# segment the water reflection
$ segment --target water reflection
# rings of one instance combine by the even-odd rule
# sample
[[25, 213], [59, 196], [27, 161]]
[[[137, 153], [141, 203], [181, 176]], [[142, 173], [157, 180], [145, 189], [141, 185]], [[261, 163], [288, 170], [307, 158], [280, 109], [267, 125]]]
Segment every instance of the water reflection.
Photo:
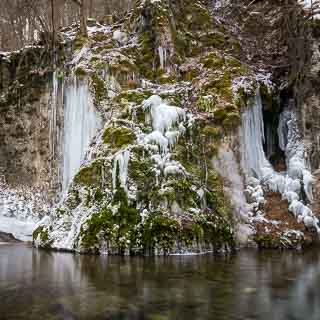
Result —
[[132, 320], [139, 319], [157, 320], [172, 319], [264, 319], [320, 319], [320, 254], [315, 250], [303, 253], [291, 252], [267, 252], [243, 251], [238, 254], [225, 257], [202, 256], [157, 258], [130, 258], [83, 256], [42, 251], [19, 245], [0, 246], [0, 319], [10, 320], [27, 319], [128, 319]]

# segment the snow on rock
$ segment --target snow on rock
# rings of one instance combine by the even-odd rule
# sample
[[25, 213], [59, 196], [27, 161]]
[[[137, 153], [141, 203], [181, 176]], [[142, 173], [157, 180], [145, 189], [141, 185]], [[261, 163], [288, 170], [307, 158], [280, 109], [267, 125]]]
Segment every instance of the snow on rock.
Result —
[[121, 44], [125, 43], [126, 41], [127, 43], [128, 37], [126, 33], [121, 31], [122, 30], [115, 30], [113, 33], [113, 39], [117, 41]]

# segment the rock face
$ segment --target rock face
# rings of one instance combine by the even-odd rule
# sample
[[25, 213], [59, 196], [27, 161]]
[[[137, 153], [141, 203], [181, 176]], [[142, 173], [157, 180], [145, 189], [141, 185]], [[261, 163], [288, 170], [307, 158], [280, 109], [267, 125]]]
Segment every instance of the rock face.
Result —
[[19, 243], [20, 241], [15, 238], [11, 233], [8, 233], [0, 232], [0, 244], [1, 242], [4, 243]]
[[[314, 241], [319, 229], [317, 213], [319, 206], [318, 194], [312, 192], [313, 172], [315, 181], [314, 190], [319, 190], [318, 176], [317, 81], [317, 25], [306, 22], [303, 9], [293, 1], [287, 1], [286, 9], [276, 1], [256, 1], [247, 6], [244, 2], [178, 1], [138, 1], [133, 9], [122, 20], [110, 25], [103, 25], [90, 21], [87, 40], [77, 35], [77, 25], [61, 30], [61, 37], [72, 51], [71, 56], [55, 71], [52, 85], [43, 86], [43, 93], [34, 100], [27, 96], [22, 108], [19, 100], [8, 104], [10, 94], [5, 95], [3, 106], [13, 105], [2, 111], [5, 115], [0, 132], [5, 142], [1, 153], [8, 181], [13, 184], [20, 178], [23, 184], [46, 184], [56, 192], [63, 180], [59, 172], [64, 172], [62, 157], [71, 154], [60, 147], [66, 137], [57, 136], [56, 132], [65, 132], [66, 114], [61, 89], [73, 80], [75, 93], [86, 84], [92, 95], [86, 94], [84, 104], [93, 105], [99, 116], [99, 133], [92, 139], [79, 171], [75, 174], [61, 201], [37, 227], [33, 235], [35, 243], [42, 247], [103, 254], [172, 254], [225, 251], [234, 248], [238, 242], [276, 248], [294, 248]], [[67, 132], [84, 132], [84, 121], [72, 121], [74, 129]], [[7, 79], [2, 87], [16, 96], [14, 83]], [[9, 67], [3, 67], [3, 77], [8, 78]], [[76, 145], [83, 145], [79, 139], [72, 139]], [[42, 76], [41, 81], [48, 84], [48, 78]], [[30, 123], [38, 125], [33, 131]], [[20, 81], [30, 83], [27, 78]], [[8, 161], [15, 154], [14, 161]]]
[[52, 90], [52, 76], [49, 72], [49, 54], [44, 48], [27, 48], [18, 52], [7, 54], [0, 54], [0, 69], [1, 81], [0, 86], [2, 94], [0, 105], [0, 133], [1, 145], [0, 154], [1, 172], [4, 176], [5, 181], [12, 186], [22, 185], [32, 187], [37, 187], [48, 191], [54, 187], [54, 156], [51, 151], [52, 135], [50, 124], [53, 100]]

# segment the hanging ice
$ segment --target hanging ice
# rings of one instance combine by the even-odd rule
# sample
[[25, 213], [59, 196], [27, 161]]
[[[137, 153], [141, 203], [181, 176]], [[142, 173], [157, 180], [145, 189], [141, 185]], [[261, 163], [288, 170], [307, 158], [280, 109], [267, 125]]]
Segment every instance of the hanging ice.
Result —
[[184, 120], [186, 116], [185, 111], [181, 108], [167, 105], [159, 96], [153, 94], [149, 99], [145, 100], [143, 106], [145, 110], [150, 110], [152, 121], [152, 126], [154, 131], [159, 131], [163, 134], [177, 124], [179, 120]]
[[167, 56], [167, 52], [166, 48], [164, 48], [160, 46], [158, 49], [158, 52], [160, 61], [160, 65], [161, 69], [163, 69], [164, 70], [166, 66]]
[[242, 166], [245, 170], [248, 175], [252, 176], [252, 175], [259, 179], [260, 179], [267, 174], [273, 172], [272, 167], [268, 160], [266, 159], [265, 154], [263, 149], [264, 135], [264, 130], [262, 108], [262, 103], [260, 94], [257, 94], [255, 98], [254, 105], [252, 108], [247, 108], [242, 114], [242, 125], [240, 129], [240, 138], [242, 142], [241, 147], [241, 157]]
[[163, 172], [164, 176], [178, 174], [184, 174], [185, 170], [180, 164], [174, 161], [170, 160], [170, 149], [177, 141], [180, 135], [185, 133], [185, 128], [183, 124], [187, 117], [185, 111], [181, 108], [169, 105], [157, 95], [154, 95], [143, 102], [143, 109], [147, 112], [147, 116], [151, 123], [153, 131], [146, 135], [141, 135], [140, 139], [142, 144], [150, 146], [154, 145], [158, 146], [155, 151], [160, 153], [153, 156], [153, 160], [157, 163], [158, 168]]
[[274, 192], [279, 192], [290, 204], [289, 209], [298, 219], [298, 221], [303, 221], [308, 227], [313, 226], [319, 231], [318, 223], [318, 219], [314, 217], [311, 210], [302, 201], [302, 189], [310, 202], [312, 199], [312, 183], [313, 179], [304, 156], [304, 147], [300, 139], [297, 122], [294, 111], [287, 108], [280, 116], [278, 131], [279, 141], [280, 148], [285, 152], [287, 165], [287, 172], [283, 173], [277, 173], [267, 159], [263, 150], [264, 136], [262, 105], [260, 93], [258, 90], [252, 107], [247, 108], [242, 115], [242, 124], [239, 134], [240, 138], [241, 164], [247, 178], [248, 190], [257, 203], [263, 202], [263, 193], [260, 184]]
[[89, 90], [87, 81], [79, 81], [74, 77], [66, 88], [65, 93], [64, 120], [63, 163], [63, 191], [66, 190], [71, 180], [81, 165], [81, 162], [84, 158], [86, 150], [94, 136], [96, 135], [101, 126], [101, 119], [96, 111]]
[[119, 152], [115, 155], [114, 160], [112, 175], [113, 181], [113, 190], [116, 190], [117, 186], [117, 179], [119, 179], [120, 185], [126, 192], [127, 190], [127, 185], [128, 169], [128, 165], [130, 156], [130, 152], [129, 150], [125, 150]]

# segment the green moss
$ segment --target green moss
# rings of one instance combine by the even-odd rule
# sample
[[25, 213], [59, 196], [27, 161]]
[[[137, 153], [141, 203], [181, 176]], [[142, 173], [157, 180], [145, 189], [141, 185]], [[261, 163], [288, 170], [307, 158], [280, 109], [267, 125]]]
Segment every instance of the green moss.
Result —
[[153, 66], [152, 68], [154, 62], [155, 42], [155, 34], [153, 30], [149, 29], [150, 30], [146, 30], [139, 35], [140, 48], [140, 52], [137, 58], [137, 65], [140, 73], [147, 78], [152, 79], [154, 79], [154, 71]]
[[225, 72], [222, 76], [218, 77], [215, 76], [208, 80], [210, 81], [205, 85], [205, 89], [210, 89], [217, 93], [226, 100], [231, 102], [233, 98], [233, 96], [231, 86], [231, 77], [229, 73]]
[[116, 102], [120, 102], [123, 99], [125, 99], [130, 102], [134, 103], [138, 105], [141, 104], [141, 103], [152, 95], [152, 92], [147, 90], [146, 91], [136, 90], [127, 90], [129, 91], [124, 91], [119, 94], [115, 99]]
[[40, 233], [40, 239], [42, 243], [44, 243], [48, 242], [49, 238], [48, 230], [47, 229], [43, 230], [43, 228]]
[[98, 252], [99, 248], [99, 244], [101, 240], [105, 241], [107, 243], [109, 250], [122, 254], [126, 248], [134, 248], [137, 244], [138, 236], [137, 231], [137, 227], [140, 221], [140, 216], [137, 210], [133, 206], [129, 205], [126, 195], [123, 189], [119, 188], [114, 197], [114, 204], [120, 204], [116, 212], [111, 212], [109, 208], [104, 208], [98, 213], [93, 214], [81, 229], [80, 234], [81, 246], [85, 251], [94, 252]]
[[259, 248], [268, 249], [276, 249], [280, 247], [281, 243], [281, 241], [279, 241], [279, 237], [277, 236], [275, 237], [269, 234], [259, 234], [254, 237], [254, 240], [257, 244]]
[[103, 100], [107, 97], [107, 89], [106, 89], [104, 81], [95, 73], [91, 75], [92, 84], [94, 91], [95, 95], [95, 99], [97, 103], [101, 102]]
[[100, 188], [97, 188], [94, 193], [94, 200], [96, 203], [100, 203], [103, 199], [104, 198], [104, 194]]
[[211, 53], [205, 57], [201, 59], [201, 63], [205, 66], [204, 67], [212, 69], [222, 69], [225, 64], [225, 60], [224, 57], [220, 57], [215, 53]]
[[200, 37], [200, 41], [202, 42], [203, 46], [207, 47], [211, 47], [220, 49], [224, 49], [227, 41], [225, 35], [217, 32], [215, 32], [213, 33], [205, 34]]
[[187, 29], [190, 30], [194, 31], [199, 30], [206, 30], [212, 26], [212, 19], [208, 10], [198, 2], [189, 0], [183, 2], [183, 7], [179, 7], [184, 11], [180, 12], [180, 17], [183, 19]]
[[87, 74], [87, 71], [84, 69], [80, 67], [77, 67], [74, 72], [74, 73], [77, 77], [81, 79], [81, 78], [85, 78]]
[[38, 237], [40, 233], [41, 234], [44, 228], [44, 226], [40, 226], [38, 227], [33, 231], [32, 236], [34, 242]]
[[212, 212], [213, 213], [203, 214], [198, 217], [197, 225], [201, 226], [200, 227], [200, 234], [202, 237], [202, 241], [209, 244], [213, 245], [215, 249], [220, 249], [226, 244], [232, 247], [235, 245], [234, 236], [232, 228], [230, 222], [230, 220], [226, 220], [220, 216]]
[[222, 137], [222, 133], [220, 128], [211, 126], [212, 125], [206, 125], [202, 130], [202, 135], [203, 133], [206, 137], [214, 139], [220, 139]]
[[200, 95], [200, 96], [197, 101], [197, 107], [199, 111], [206, 112], [212, 112], [212, 111], [217, 103], [216, 99], [212, 96], [210, 95], [208, 96], [204, 95]]
[[241, 121], [241, 119], [239, 113], [240, 112], [229, 112], [231, 113], [227, 113], [225, 119], [224, 117], [223, 124], [222, 122], [224, 128], [229, 129], [233, 129], [238, 127]]
[[152, 212], [148, 217], [144, 225], [142, 237], [143, 246], [145, 251], [151, 251], [155, 248], [161, 249], [168, 253], [174, 246], [176, 241], [177, 241], [180, 230], [180, 226], [177, 220], [172, 217], [164, 215], [159, 212]]
[[96, 33], [92, 35], [91, 39], [96, 42], [100, 43], [105, 41], [109, 39], [109, 35], [103, 32], [96, 32]]
[[280, 108], [280, 104], [279, 99], [275, 94], [271, 92], [265, 84], [261, 84], [260, 87], [260, 91], [262, 102], [264, 106], [265, 109], [271, 111], [278, 112]]
[[100, 70], [106, 70], [108, 68], [108, 64], [104, 61], [103, 60], [102, 62], [100, 57], [94, 57], [91, 59], [91, 63], [94, 69], [99, 71]]
[[186, 81], [191, 81], [195, 79], [200, 73], [198, 69], [196, 68], [192, 69], [188, 69], [187, 71], [183, 72], [182, 73], [182, 79]]
[[129, 175], [138, 186], [140, 187], [150, 179], [154, 180], [155, 176], [155, 175], [152, 169], [153, 169], [152, 163], [150, 158], [148, 157], [144, 157], [146, 158], [135, 159], [131, 160], [129, 164]]
[[89, 186], [99, 185], [101, 181], [102, 168], [102, 164], [98, 161], [94, 161], [90, 165], [86, 167], [82, 167], [79, 172], [75, 175], [74, 180], [75, 183], [84, 185]]
[[133, 143], [135, 139], [135, 134], [129, 129], [125, 127], [109, 127], [104, 131], [103, 135], [103, 139], [104, 143], [109, 144], [110, 144], [113, 149], [118, 149], [116, 150], [123, 148], [123, 147]]
[[169, 180], [167, 187], [169, 187], [168, 191], [173, 190], [164, 194], [168, 199], [170, 201], [176, 200], [180, 207], [181, 207], [186, 209], [192, 207], [197, 207], [197, 201], [198, 197], [197, 193], [193, 190], [192, 185], [192, 183], [186, 178], [179, 179], [177, 176], [175, 180]]
[[207, 192], [206, 196], [207, 202], [207, 206], [216, 213], [228, 221], [232, 221], [232, 207], [229, 199], [225, 196], [223, 188], [223, 182], [217, 173], [213, 168], [208, 168], [207, 186]]
[[86, 43], [88, 39], [87, 38], [82, 36], [81, 33], [78, 33], [76, 36], [75, 40], [74, 41], [74, 49], [76, 50], [80, 50]]
[[104, 231], [105, 236], [110, 236], [112, 232], [112, 221], [113, 217], [112, 212], [108, 209], [103, 209], [97, 214], [93, 214], [90, 219], [86, 223], [86, 228], [81, 227], [81, 232], [80, 230], [81, 238], [81, 244], [85, 249], [89, 249], [97, 252], [99, 248], [99, 239], [98, 237], [101, 231]]
[[240, 109], [246, 107], [247, 107], [247, 103], [248, 99], [249, 98], [247, 94], [243, 88], [240, 88], [237, 93], [236, 97], [234, 98], [234, 102], [236, 106]]

